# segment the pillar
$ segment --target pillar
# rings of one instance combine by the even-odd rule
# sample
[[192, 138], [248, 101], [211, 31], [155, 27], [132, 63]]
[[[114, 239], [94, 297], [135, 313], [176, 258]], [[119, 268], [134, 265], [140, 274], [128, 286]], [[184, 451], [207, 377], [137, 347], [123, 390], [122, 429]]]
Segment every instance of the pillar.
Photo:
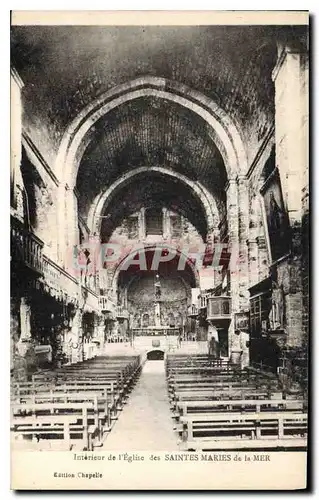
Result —
[[23, 194], [24, 186], [21, 171], [22, 143], [22, 112], [21, 91], [24, 85], [20, 77], [15, 68], [11, 68], [11, 139], [10, 144], [11, 150], [10, 173], [11, 199], [11, 206], [15, 211], [15, 215], [22, 221], [24, 217]]
[[268, 277], [269, 273], [269, 260], [267, 247], [266, 240], [265, 236], [261, 235], [256, 238], [258, 249], [258, 282], [259, 282]]
[[[221, 266], [213, 265], [215, 264], [213, 261], [212, 280], [212, 287], [216, 287], [222, 284], [222, 271]], [[213, 248], [219, 250], [217, 251], [221, 254], [222, 250], [224, 247], [221, 242], [220, 237], [220, 230], [216, 228], [214, 228], [211, 232], [211, 240], [213, 244]], [[220, 257], [219, 260], [220, 262]]]
[[78, 271], [74, 262], [74, 258], [77, 258], [73, 251], [78, 248], [79, 242], [78, 217], [78, 203], [77, 196], [73, 188], [65, 184], [59, 186], [58, 198], [59, 202], [57, 214], [58, 240], [58, 259], [61, 266], [67, 269], [69, 273], [78, 278]]
[[73, 316], [71, 331], [72, 343], [71, 360], [72, 364], [83, 360], [83, 348], [82, 325], [82, 311], [79, 309], [77, 309], [74, 318]]
[[239, 250], [239, 260], [238, 264], [239, 280], [239, 307], [241, 311], [249, 311], [249, 271], [248, 248], [247, 241], [249, 234], [249, 196], [248, 181], [246, 176], [240, 175], [238, 178], [238, 215], [239, 219], [238, 228]]
[[230, 179], [226, 187], [229, 247], [231, 255], [230, 264], [230, 285], [232, 304], [231, 308], [232, 317], [229, 329], [229, 347], [230, 353], [234, 359], [239, 359], [238, 355], [242, 350], [239, 336], [234, 333], [234, 314], [238, 312], [245, 312], [249, 310], [249, 280], [248, 247], [247, 242], [249, 235], [249, 198], [248, 181], [246, 176], [239, 175], [239, 177]]
[[248, 253], [249, 271], [249, 287], [250, 287], [258, 283], [259, 279], [258, 278], [258, 248], [257, 239], [252, 237], [247, 240]]
[[228, 347], [230, 356], [240, 351], [240, 344], [238, 336], [234, 334], [234, 313], [239, 312], [240, 303], [239, 298], [239, 267], [238, 263], [239, 245], [239, 222], [238, 199], [238, 187], [236, 178], [230, 178], [226, 186], [227, 207], [228, 227], [228, 234], [229, 250], [231, 254], [230, 267], [230, 282], [231, 304], [231, 311], [232, 317], [228, 332]]
[[285, 328], [287, 335], [286, 342], [289, 347], [299, 347], [303, 342], [303, 329], [302, 308], [303, 304], [302, 281], [302, 263], [304, 251], [302, 247], [302, 233], [303, 211], [302, 201], [304, 196], [304, 189], [308, 184], [308, 56], [306, 48], [298, 47], [292, 42], [278, 45], [278, 59], [272, 75], [275, 86], [275, 97], [276, 111], [275, 118], [276, 140], [276, 165], [279, 171], [280, 175], [284, 204], [288, 213], [292, 234], [292, 257], [276, 266], [278, 283], [285, 291], [286, 324]]

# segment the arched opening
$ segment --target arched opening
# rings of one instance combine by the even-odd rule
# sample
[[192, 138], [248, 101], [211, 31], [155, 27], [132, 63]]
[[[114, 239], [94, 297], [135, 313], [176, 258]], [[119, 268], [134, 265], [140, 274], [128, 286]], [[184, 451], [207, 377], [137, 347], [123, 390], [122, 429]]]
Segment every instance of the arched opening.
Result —
[[[166, 328], [185, 338], [185, 330], [198, 330], [194, 337], [204, 341], [207, 323], [197, 325], [187, 313], [191, 303], [191, 288], [211, 289], [220, 285], [220, 276], [213, 272], [205, 278], [188, 258], [188, 254], [204, 255], [209, 245], [228, 240], [227, 209], [227, 188], [229, 176], [244, 166], [246, 161], [236, 130], [224, 114], [212, 103], [203, 107], [197, 94], [195, 104], [162, 89], [146, 88], [149, 82], [137, 93], [130, 88], [118, 98], [109, 96], [107, 106], [103, 99], [97, 100], [95, 109], [91, 106], [79, 121], [77, 130], [70, 131], [70, 141], [65, 152], [68, 162], [65, 175], [76, 174], [76, 197], [71, 198], [90, 231], [97, 236], [102, 244], [115, 244], [120, 249], [116, 263], [110, 266], [104, 260], [102, 265], [107, 275], [106, 281], [112, 289], [100, 287], [101, 295], [111, 294], [118, 307], [126, 310], [125, 319], [119, 312], [118, 329], [124, 337], [130, 331], [132, 335]], [[152, 264], [159, 244], [163, 249], [156, 267]], [[228, 196], [234, 203], [238, 215], [238, 194], [229, 192]], [[185, 252], [185, 264], [180, 270], [179, 263]], [[161, 289], [155, 283], [157, 273]], [[230, 141], [230, 129], [235, 133]], [[206, 258], [204, 267], [210, 265]], [[136, 258], [132, 258], [137, 247]], [[244, 162], [237, 162], [240, 156]], [[163, 295], [156, 294], [160, 289]]]
[[[191, 291], [196, 285], [196, 269], [192, 268], [190, 262], [185, 264], [185, 269], [178, 270], [181, 255], [176, 255], [168, 261], [160, 262], [156, 269], [152, 269], [156, 255], [156, 248], [141, 248], [143, 258], [136, 259], [136, 251], [134, 255], [134, 261], [130, 255], [119, 267], [114, 276], [116, 280], [119, 301], [126, 306], [132, 319], [131, 327], [135, 335], [145, 335], [147, 330], [157, 332], [166, 329], [165, 333], [170, 330], [176, 334], [182, 322], [182, 317], [186, 323], [188, 305], [191, 298]], [[145, 259], [145, 268], [141, 269], [137, 262]]]
[[[61, 143], [56, 161], [57, 169], [61, 174], [61, 196], [70, 198], [67, 203], [71, 216], [66, 218], [61, 204], [59, 214], [60, 236], [65, 235], [68, 244], [78, 244], [74, 239], [74, 229], [71, 215], [78, 205], [82, 217], [92, 223], [89, 211], [96, 201], [97, 190], [102, 186], [107, 187], [121, 175], [127, 175], [133, 170], [152, 164], [159, 168], [163, 167], [182, 174], [191, 181], [206, 188], [215, 198], [218, 209], [220, 222], [226, 217], [226, 205], [225, 186], [227, 179], [247, 170], [247, 157], [240, 134], [229, 116], [213, 101], [206, 98], [198, 92], [178, 83], [155, 77], [144, 77], [116, 87], [101, 96], [82, 110], [69, 126]], [[68, 196], [63, 189], [66, 184], [71, 191], [76, 184], [77, 198]], [[61, 241], [59, 247], [59, 253], [63, 252], [65, 242]], [[217, 221], [210, 220], [209, 224], [212, 228]], [[95, 174], [90, 174], [93, 168]]]
[[147, 360], [154, 360], [158, 361], [159, 360], [163, 360], [164, 358], [164, 351], [160, 350], [156, 349], [158, 350], [153, 350], [148, 352], [147, 355]]

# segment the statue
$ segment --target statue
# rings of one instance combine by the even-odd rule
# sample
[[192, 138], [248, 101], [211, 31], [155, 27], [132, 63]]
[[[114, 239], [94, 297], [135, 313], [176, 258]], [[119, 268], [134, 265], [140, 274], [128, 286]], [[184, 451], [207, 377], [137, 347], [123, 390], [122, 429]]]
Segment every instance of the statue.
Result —
[[160, 299], [161, 295], [161, 284], [159, 279], [159, 275], [157, 274], [156, 273], [155, 285], [154, 283], [155, 291], [155, 297], [156, 299]]
[[272, 330], [283, 329], [284, 325], [284, 296], [283, 289], [274, 283], [272, 293], [272, 301], [271, 310], [269, 316], [270, 329]]

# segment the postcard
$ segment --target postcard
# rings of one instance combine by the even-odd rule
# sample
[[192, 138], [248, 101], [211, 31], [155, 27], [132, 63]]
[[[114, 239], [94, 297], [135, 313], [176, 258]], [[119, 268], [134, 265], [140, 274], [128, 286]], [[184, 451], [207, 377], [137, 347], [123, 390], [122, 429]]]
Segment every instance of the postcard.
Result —
[[10, 397], [11, 489], [18, 490], [304, 490], [307, 486], [309, 296], [309, 210], [308, 131], [309, 15], [307, 11], [130, 11], [13, 11], [11, 18], [11, 155], [10, 180], [11, 250]]

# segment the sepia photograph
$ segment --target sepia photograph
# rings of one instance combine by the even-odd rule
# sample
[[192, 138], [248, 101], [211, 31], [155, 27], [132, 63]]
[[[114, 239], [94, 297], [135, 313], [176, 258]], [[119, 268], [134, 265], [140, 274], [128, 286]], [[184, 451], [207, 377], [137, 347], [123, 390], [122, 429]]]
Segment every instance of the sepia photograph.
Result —
[[[11, 18], [11, 155], [10, 184], [11, 270], [10, 334], [10, 436], [13, 489], [253, 489], [305, 488], [308, 441], [309, 255], [308, 88], [309, 54], [308, 12], [212, 12], [199, 16], [180, 13], [110, 13], [13, 11]], [[127, 473], [133, 478], [124, 488], [119, 479]], [[169, 465], [173, 478], [165, 479]], [[240, 476], [245, 466], [246, 483]], [[37, 467], [44, 469], [37, 478]]]

